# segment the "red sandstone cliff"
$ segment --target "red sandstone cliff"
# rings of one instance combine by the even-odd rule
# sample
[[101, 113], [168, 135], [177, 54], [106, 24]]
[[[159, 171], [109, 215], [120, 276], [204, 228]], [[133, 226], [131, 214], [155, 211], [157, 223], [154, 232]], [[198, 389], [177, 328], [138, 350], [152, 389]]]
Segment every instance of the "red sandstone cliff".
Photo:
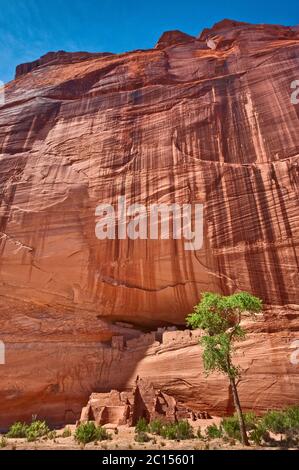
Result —
[[[113, 334], [112, 321], [123, 320], [145, 326], [173, 323], [182, 324], [204, 289], [226, 293], [248, 289], [270, 305], [299, 304], [298, 262], [299, 105], [291, 104], [291, 82], [299, 78], [299, 33], [297, 28], [264, 25], [256, 26], [225, 20], [195, 38], [178, 31], [165, 33], [154, 49], [118, 55], [50, 53], [37, 61], [17, 67], [17, 79], [6, 86], [5, 103], [0, 109], [0, 247], [0, 339], [7, 344], [7, 364], [1, 367], [0, 386], [2, 426], [26, 408], [30, 413], [36, 408], [60, 421], [84, 403], [95, 386], [105, 388], [118, 363], [101, 355], [101, 341], [109, 340]], [[115, 204], [119, 195], [125, 195], [129, 203], [204, 203], [204, 248], [197, 252], [185, 252], [182, 240], [134, 241], [128, 240], [100, 241], [95, 238], [95, 207], [102, 202]], [[280, 386], [282, 403], [294, 401], [294, 393], [290, 394], [290, 384], [298, 391], [298, 365], [290, 376], [287, 364], [284, 369], [275, 369]], [[181, 383], [178, 390], [192, 390], [193, 401], [204, 378], [201, 374], [190, 388], [187, 382]], [[284, 337], [279, 329], [265, 337], [279, 349]], [[297, 338], [298, 325], [288, 332], [288, 323], [282, 327], [290, 341]], [[267, 373], [267, 356], [259, 369]], [[123, 386], [131, 376], [124, 371]], [[209, 39], [213, 40], [214, 48], [206, 46]], [[94, 354], [100, 353], [94, 368]], [[82, 365], [82, 350], [87, 354]], [[87, 379], [92, 374], [99, 377]]]

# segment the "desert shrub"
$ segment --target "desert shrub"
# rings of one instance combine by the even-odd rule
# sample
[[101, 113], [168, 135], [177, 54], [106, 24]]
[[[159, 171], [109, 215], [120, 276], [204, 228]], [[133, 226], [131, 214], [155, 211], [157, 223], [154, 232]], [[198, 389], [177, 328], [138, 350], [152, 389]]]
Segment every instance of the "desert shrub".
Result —
[[274, 433], [285, 433], [288, 431], [299, 429], [299, 406], [293, 406], [284, 410], [278, 411], [270, 411], [264, 415], [261, 421], [264, 427], [268, 430]]
[[292, 406], [285, 410], [285, 423], [287, 428], [290, 429], [295, 429], [299, 430], [299, 406]]
[[217, 426], [216, 424], [211, 424], [213, 425], [208, 426], [206, 430], [206, 433], [209, 438], [213, 439], [220, 438], [223, 436], [223, 432], [222, 428]]
[[157, 420], [153, 420], [149, 425], [149, 432], [153, 434], [157, 434], [160, 435], [163, 425], [163, 424], [160, 420], [156, 419]]
[[284, 432], [286, 428], [285, 423], [285, 416], [283, 412], [281, 411], [270, 411], [262, 418], [262, 422], [265, 428], [274, 433], [282, 433]]
[[259, 445], [260, 445], [264, 442], [263, 441], [267, 439], [269, 435], [267, 430], [265, 426], [264, 426], [262, 422], [261, 422], [256, 425], [256, 427], [250, 432], [249, 436], [250, 440], [254, 442], [254, 444]]
[[67, 438], [72, 436], [72, 433], [70, 428], [66, 427], [63, 432], [62, 434], [62, 438]]
[[183, 440], [188, 439], [190, 439], [194, 437], [193, 430], [192, 426], [190, 425], [188, 421], [178, 421], [180, 422], [176, 423], [177, 431], [177, 439]]
[[205, 437], [202, 435], [201, 428], [199, 427], [196, 434], [198, 439], [202, 439]]
[[50, 431], [46, 437], [47, 438], [50, 440], [55, 440], [57, 436], [57, 432], [54, 430], [52, 431]]
[[3, 435], [0, 441], [0, 448], [5, 448], [7, 445], [7, 440]]
[[221, 426], [226, 435], [231, 438], [235, 439], [240, 440], [241, 438], [240, 428], [238, 418], [236, 415], [222, 419]]
[[17, 439], [22, 438], [26, 438], [27, 427], [28, 427], [25, 423], [17, 422], [10, 427], [8, 432], [7, 435], [8, 438], [15, 438]]
[[[239, 422], [237, 414], [223, 419], [221, 423], [221, 427], [224, 432], [228, 437], [241, 441], [241, 435]], [[243, 414], [246, 431], [250, 431], [255, 429], [258, 421], [258, 419], [254, 412], [248, 412]]]
[[50, 432], [50, 430], [45, 421], [33, 421], [28, 427], [27, 425], [26, 433], [26, 437], [28, 441], [29, 442], [33, 442], [42, 437], [47, 436]]
[[190, 439], [194, 437], [193, 430], [192, 426], [190, 425], [188, 421], [178, 421], [177, 423], [171, 424], [166, 424], [161, 428], [160, 435], [164, 438], [170, 440], [183, 440]]
[[255, 413], [251, 411], [251, 412], [244, 413], [244, 418], [246, 429], [249, 431], [255, 429], [256, 425], [257, 425], [258, 419]]
[[135, 434], [135, 442], [142, 443], [146, 443], [150, 441], [150, 438], [146, 432], [140, 431]]
[[101, 441], [110, 439], [110, 437], [107, 431], [103, 427], [94, 425], [94, 422], [88, 422], [86, 423], [81, 423], [76, 430], [75, 435], [75, 439], [78, 443], [85, 444], [96, 441]]
[[138, 433], [144, 432], [144, 433], [148, 432], [149, 428], [149, 426], [145, 418], [140, 418], [137, 423], [135, 429], [137, 434]]
[[160, 435], [164, 438], [170, 440], [176, 440], [177, 438], [176, 425], [174, 424], [164, 424], [160, 432]]
[[28, 442], [33, 442], [42, 437], [46, 436], [51, 432], [45, 421], [34, 421], [29, 425], [19, 422], [15, 423], [11, 426], [7, 435], [8, 438], [27, 438]]

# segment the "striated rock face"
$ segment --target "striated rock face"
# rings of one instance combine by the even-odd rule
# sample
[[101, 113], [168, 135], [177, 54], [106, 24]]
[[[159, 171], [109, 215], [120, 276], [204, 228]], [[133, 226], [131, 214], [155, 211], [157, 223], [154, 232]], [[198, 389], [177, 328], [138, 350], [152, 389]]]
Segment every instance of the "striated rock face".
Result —
[[58, 51], [56, 52], [50, 52], [41, 57], [41, 58], [29, 63], [21, 64], [16, 67], [16, 72], [15, 77], [16, 79], [24, 75], [44, 66], [65, 65], [72, 64], [89, 60], [96, 58], [100, 58], [110, 56], [114, 54], [108, 53], [92, 53], [84, 52], [68, 53], [64, 51]]
[[[148, 327], [182, 323], [205, 289], [227, 294], [239, 290], [247, 290], [259, 296], [269, 305], [299, 304], [298, 257], [299, 106], [291, 103], [291, 83], [299, 78], [299, 29], [268, 25], [256, 26], [225, 20], [194, 38], [178, 31], [165, 33], [155, 49], [119, 55], [51, 53], [33, 63], [18, 66], [16, 80], [6, 85], [4, 105], [0, 109], [0, 339], [6, 343], [7, 360], [0, 373], [1, 425], [20, 415], [40, 410], [55, 420], [74, 419], [94, 387], [105, 388], [112, 376], [117, 358], [109, 357], [107, 370], [101, 342], [110, 340], [117, 328], [110, 323], [122, 321]], [[95, 235], [95, 209], [99, 203], [115, 204], [120, 196], [126, 196], [127, 203], [202, 203], [204, 207], [204, 247], [196, 252], [184, 251], [184, 240], [98, 240]], [[275, 375], [281, 403], [291, 401], [289, 369], [277, 367]], [[218, 385], [214, 395], [201, 375], [185, 395], [191, 402], [204, 382], [221, 412], [228, 406]], [[271, 357], [278, 362], [277, 351], [285, 350], [280, 328], [270, 334], [272, 322], [269, 318], [267, 328], [261, 337], [273, 345]], [[260, 370], [264, 381], [269, 370], [264, 352]], [[285, 311], [280, 308], [275, 322]], [[254, 404], [265, 399], [258, 395]], [[288, 323], [284, 321], [284, 331], [288, 332]], [[208, 47], [209, 39], [216, 47]]]

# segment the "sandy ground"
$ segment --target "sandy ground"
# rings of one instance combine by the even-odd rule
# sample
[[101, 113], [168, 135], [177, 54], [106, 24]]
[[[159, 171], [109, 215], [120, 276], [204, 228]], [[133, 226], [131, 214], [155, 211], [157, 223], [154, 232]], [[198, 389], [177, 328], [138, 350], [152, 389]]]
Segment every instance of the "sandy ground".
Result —
[[[96, 451], [111, 450], [155, 450], [159, 451], [164, 450], [215, 450], [219, 449], [224, 450], [229, 450], [233, 449], [238, 450], [243, 448], [240, 444], [231, 440], [228, 443], [217, 439], [208, 441], [203, 439], [196, 438], [182, 441], [170, 441], [158, 436], [150, 435], [151, 441], [147, 443], [138, 443], [134, 441], [135, 429], [124, 426], [105, 426], [113, 439], [107, 441], [92, 443], [85, 446], [76, 443], [73, 436], [76, 428], [75, 426], [67, 426], [72, 432], [72, 437], [64, 438], [62, 436], [63, 430], [57, 431], [57, 436], [54, 440], [44, 439], [29, 444], [26, 439], [7, 439], [7, 443], [6, 447], [0, 450], [68, 450], [92, 450]], [[202, 420], [193, 425], [195, 434], [200, 426], [202, 433], [207, 426], [215, 422], [219, 425], [220, 419], [216, 419], [210, 420]]]

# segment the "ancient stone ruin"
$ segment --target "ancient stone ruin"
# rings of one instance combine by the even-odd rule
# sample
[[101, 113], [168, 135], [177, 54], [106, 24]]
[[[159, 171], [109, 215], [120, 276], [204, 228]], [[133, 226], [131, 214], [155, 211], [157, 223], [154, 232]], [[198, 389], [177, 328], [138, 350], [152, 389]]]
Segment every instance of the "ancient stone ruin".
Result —
[[142, 417], [148, 422], [158, 419], [164, 422], [172, 423], [180, 419], [194, 419], [201, 418], [208, 419], [211, 417], [206, 413], [196, 414], [177, 402], [175, 398], [159, 390], [155, 390], [154, 386], [148, 380], [137, 377], [134, 389], [130, 392], [121, 392], [113, 390], [109, 393], [96, 393], [92, 394], [87, 405], [82, 411], [80, 422], [94, 421], [99, 425], [104, 425], [109, 424], [135, 426]]

